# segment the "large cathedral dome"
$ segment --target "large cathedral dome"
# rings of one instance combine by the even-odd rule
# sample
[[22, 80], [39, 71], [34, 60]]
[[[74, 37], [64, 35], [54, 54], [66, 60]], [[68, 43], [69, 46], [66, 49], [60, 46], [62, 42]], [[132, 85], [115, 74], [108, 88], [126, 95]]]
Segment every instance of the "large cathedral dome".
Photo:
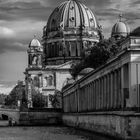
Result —
[[88, 8], [83, 4], [80, 2], [76, 0], [69, 0], [64, 2], [53, 11], [48, 20], [47, 27], [47, 31], [50, 32], [59, 30], [61, 28], [69, 29], [70, 28], [74, 28], [87, 27], [95, 29], [99, 28], [98, 27], [98, 25], [97, 20], [94, 13]]
[[77, 0], [70, 0], [66, 1], [61, 4], [56, 8], [54, 10], [48, 19], [47, 25], [44, 27], [43, 34], [43, 44], [46, 56], [46, 60], [47, 64], [54, 64], [63, 63], [64, 61], [75, 60], [80, 60], [83, 52], [90, 47], [94, 45], [94, 43], [98, 42], [100, 38], [100, 28], [96, 17], [94, 13], [87, 7], [84, 4]]

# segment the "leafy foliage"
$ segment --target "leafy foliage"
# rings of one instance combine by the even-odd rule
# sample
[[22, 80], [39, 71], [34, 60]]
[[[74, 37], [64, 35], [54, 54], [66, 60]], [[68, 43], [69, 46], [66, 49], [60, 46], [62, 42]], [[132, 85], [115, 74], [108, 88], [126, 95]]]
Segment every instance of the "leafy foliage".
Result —
[[107, 40], [106, 39], [102, 40], [94, 46], [92, 48], [90, 52], [92, 52], [89, 55], [84, 58], [81, 62], [76, 64], [77, 65], [72, 65], [71, 69], [71, 74], [73, 77], [74, 78], [78, 75], [81, 70], [85, 68], [90, 67], [95, 69], [102, 65], [106, 63], [107, 60], [119, 52], [121, 49], [119, 43], [121, 43], [117, 41], [113, 38], [111, 38]]
[[21, 102], [21, 104], [27, 105], [27, 101], [25, 93], [25, 86], [20, 84], [19, 84], [15, 86], [10, 93], [5, 99], [5, 105], [10, 107], [11, 108], [16, 108], [18, 105], [18, 100], [22, 101]]
[[55, 94], [54, 95], [50, 95], [49, 97], [49, 101], [50, 100], [53, 107], [54, 108], [62, 108], [62, 95], [60, 91], [55, 91]]
[[0, 94], [0, 105], [4, 105], [5, 104], [5, 100], [7, 97], [8, 96], [4, 94]]
[[45, 106], [45, 96], [41, 95], [43, 94], [38, 91], [34, 89], [32, 89], [32, 95], [33, 107], [36, 108], [41, 108]]

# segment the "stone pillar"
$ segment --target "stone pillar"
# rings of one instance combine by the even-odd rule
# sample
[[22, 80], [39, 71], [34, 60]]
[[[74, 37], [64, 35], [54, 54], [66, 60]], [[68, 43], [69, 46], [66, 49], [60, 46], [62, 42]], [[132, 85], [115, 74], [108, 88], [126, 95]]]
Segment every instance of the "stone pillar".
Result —
[[106, 109], [109, 109], [110, 96], [109, 91], [109, 85], [110, 87], [109, 82], [109, 74], [107, 74], [106, 79], [106, 99], [107, 97], [106, 105]]
[[114, 109], [116, 109], [117, 104], [116, 100], [117, 102], [117, 71], [115, 69], [114, 74]]
[[42, 74], [40, 74], [38, 75], [39, 79], [39, 87], [40, 89], [43, 85], [42, 82]]
[[111, 71], [111, 77], [110, 78], [111, 82], [110, 85], [111, 89], [110, 91], [111, 99], [110, 97], [111, 101], [110, 104], [111, 102], [110, 107], [113, 108], [113, 73]]
[[50, 100], [50, 96], [49, 94], [47, 100], [48, 98], [48, 108], [52, 108], [52, 104]]
[[122, 66], [121, 69], [121, 108], [124, 109], [124, 89], [123, 91], [124, 87], [124, 66]]
[[28, 102], [28, 108], [32, 108], [33, 107], [32, 100], [32, 93], [31, 82], [29, 78], [28, 85], [27, 84], [28, 88], [27, 90]]

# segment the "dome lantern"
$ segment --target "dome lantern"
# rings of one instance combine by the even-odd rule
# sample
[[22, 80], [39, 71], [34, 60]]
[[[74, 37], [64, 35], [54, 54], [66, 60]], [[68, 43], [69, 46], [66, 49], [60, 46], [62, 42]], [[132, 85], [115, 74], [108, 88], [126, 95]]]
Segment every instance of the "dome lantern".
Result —
[[123, 17], [121, 13], [119, 16], [119, 22], [118, 22], [113, 26], [111, 36], [116, 38], [120, 37], [118, 38], [123, 37], [127, 37], [125, 36], [129, 35], [130, 31], [130, 27], [129, 26], [126, 22], [122, 21], [122, 19]]
[[34, 37], [29, 44], [29, 47], [41, 47], [41, 44], [37, 38], [36, 40], [36, 35], [34, 35]]

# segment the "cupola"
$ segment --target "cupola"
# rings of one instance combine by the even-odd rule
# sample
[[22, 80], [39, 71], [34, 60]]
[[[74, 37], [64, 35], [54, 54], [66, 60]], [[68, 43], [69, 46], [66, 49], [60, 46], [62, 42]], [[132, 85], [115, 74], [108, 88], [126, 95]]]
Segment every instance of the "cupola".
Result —
[[130, 31], [130, 27], [129, 26], [126, 22], [122, 21], [122, 15], [120, 15], [120, 20], [113, 26], [111, 36], [114, 37], [127, 37], [125, 36], [129, 35]]

